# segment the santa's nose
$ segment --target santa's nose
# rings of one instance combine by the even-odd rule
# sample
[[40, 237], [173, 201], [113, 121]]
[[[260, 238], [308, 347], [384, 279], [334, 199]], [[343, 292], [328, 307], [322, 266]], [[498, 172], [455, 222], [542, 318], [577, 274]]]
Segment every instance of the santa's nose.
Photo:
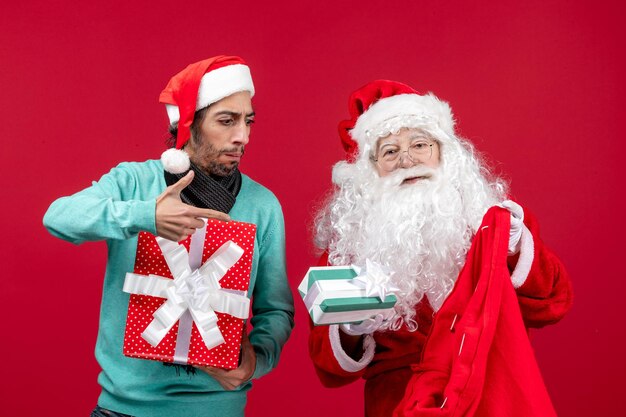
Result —
[[409, 156], [407, 151], [405, 151], [400, 154], [400, 157], [398, 167], [403, 168], [409, 168], [415, 165], [417, 163], [416, 162], [412, 160]]

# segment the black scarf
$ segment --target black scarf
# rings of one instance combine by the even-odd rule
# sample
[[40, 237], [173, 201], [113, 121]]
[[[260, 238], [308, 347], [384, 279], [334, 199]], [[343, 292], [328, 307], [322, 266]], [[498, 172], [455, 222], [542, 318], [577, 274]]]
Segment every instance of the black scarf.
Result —
[[[230, 211], [235, 203], [236, 199], [241, 187], [241, 174], [237, 168], [231, 175], [223, 177], [207, 174], [194, 164], [190, 163], [190, 168], [195, 174], [193, 181], [181, 192], [181, 199], [184, 203], [201, 208], [206, 208], [226, 213]], [[175, 183], [188, 173], [174, 174], [164, 171], [165, 182], [169, 186]]]

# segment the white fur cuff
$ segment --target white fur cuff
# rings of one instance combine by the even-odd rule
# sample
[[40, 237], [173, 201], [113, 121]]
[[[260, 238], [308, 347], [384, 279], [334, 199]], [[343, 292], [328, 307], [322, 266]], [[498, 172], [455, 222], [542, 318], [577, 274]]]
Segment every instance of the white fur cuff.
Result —
[[363, 369], [372, 361], [375, 351], [376, 344], [374, 338], [369, 334], [364, 336], [363, 347], [364, 353], [361, 359], [357, 362], [345, 353], [341, 344], [339, 333], [339, 325], [329, 325], [329, 337], [332, 350], [335, 357], [342, 369], [348, 372], [357, 372]]

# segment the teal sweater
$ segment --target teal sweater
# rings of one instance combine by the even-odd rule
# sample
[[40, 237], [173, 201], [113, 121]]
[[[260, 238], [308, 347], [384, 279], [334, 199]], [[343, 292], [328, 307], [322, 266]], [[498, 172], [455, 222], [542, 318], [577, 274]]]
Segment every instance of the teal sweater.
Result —
[[[199, 371], [194, 375], [177, 374], [175, 369], [154, 361], [124, 357], [122, 351], [129, 294], [122, 291], [125, 274], [133, 270], [137, 243], [137, 236], [140, 231], [156, 232], [155, 218], [156, 198], [166, 188], [161, 161], [150, 160], [143, 163], [122, 163], [89, 187], [71, 196], [60, 198], [51, 204], [44, 218], [44, 225], [55, 236], [76, 244], [88, 241], [106, 240], [108, 247], [108, 259], [105, 277], [96, 350], [96, 357], [102, 369], [98, 381], [103, 390], [97, 403], [102, 407], [134, 416], [157, 417], [232, 416], [243, 415], [247, 390], [252, 386], [249, 382], [236, 391], [224, 391], [220, 385], [206, 373]], [[249, 294], [252, 300], [252, 311], [250, 340], [258, 357], [253, 379], [268, 373], [277, 364], [281, 350], [288, 338], [293, 327], [293, 300], [286, 276], [284, 223], [281, 208], [277, 199], [269, 190], [243, 175], [241, 188], [235, 204], [229, 214], [232, 219], [257, 225]]]

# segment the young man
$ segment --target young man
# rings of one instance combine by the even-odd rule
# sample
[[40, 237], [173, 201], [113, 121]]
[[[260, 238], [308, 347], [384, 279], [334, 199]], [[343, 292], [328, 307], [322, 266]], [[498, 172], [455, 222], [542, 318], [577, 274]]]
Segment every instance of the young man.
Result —
[[[98, 381], [103, 389], [93, 415], [174, 416], [243, 416], [247, 391], [251, 386], [251, 379], [261, 377], [276, 366], [281, 350], [293, 327], [293, 301], [286, 277], [283, 215], [278, 201], [270, 191], [240, 172], [238, 167], [249, 139], [250, 129], [255, 117], [251, 101], [254, 91], [250, 70], [240, 57], [216, 56], [190, 65], [172, 78], [159, 98], [168, 112], [173, 148], [165, 152], [161, 159], [137, 163], [122, 163], [89, 187], [71, 196], [60, 198], [51, 205], [44, 218], [44, 224], [53, 235], [76, 244], [86, 241], [106, 240], [109, 252], [103, 295], [96, 356], [102, 369]], [[126, 272], [133, 272], [139, 232], [145, 231], [173, 241], [180, 241], [204, 226], [203, 218], [249, 222], [257, 226], [248, 296], [252, 299], [252, 329], [249, 338], [244, 329], [239, 368], [230, 371], [202, 366], [203, 371], [190, 375], [155, 361], [136, 359], [123, 356], [122, 349], [129, 295], [122, 291]]]
[[390, 283], [398, 289], [394, 316], [385, 320], [380, 315], [360, 323], [313, 327], [310, 337], [310, 353], [321, 381], [328, 386], [340, 386], [365, 377], [365, 411], [367, 416], [421, 415], [550, 415], [554, 412], [538, 372], [526, 333], [526, 327], [539, 327], [558, 321], [569, 310], [572, 295], [569, 278], [559, 260], [542, 244], [535, 219], [519, 205], [507, 199], [507, 184], [490, 173], [470, 144], [456, 135], [450, 107], [431, 94], [420, 95], [408, 85], [379, 79], [357, 90], [350, 98], [351, 119], [341, 122], [338, 129], [349, 160], [337, 163], [333, 169], [334, 194], [316, 218], [316, 244], [325, 251], [321, 264], [365, 266], [366, 260], [379, 263], [391, 271]]

